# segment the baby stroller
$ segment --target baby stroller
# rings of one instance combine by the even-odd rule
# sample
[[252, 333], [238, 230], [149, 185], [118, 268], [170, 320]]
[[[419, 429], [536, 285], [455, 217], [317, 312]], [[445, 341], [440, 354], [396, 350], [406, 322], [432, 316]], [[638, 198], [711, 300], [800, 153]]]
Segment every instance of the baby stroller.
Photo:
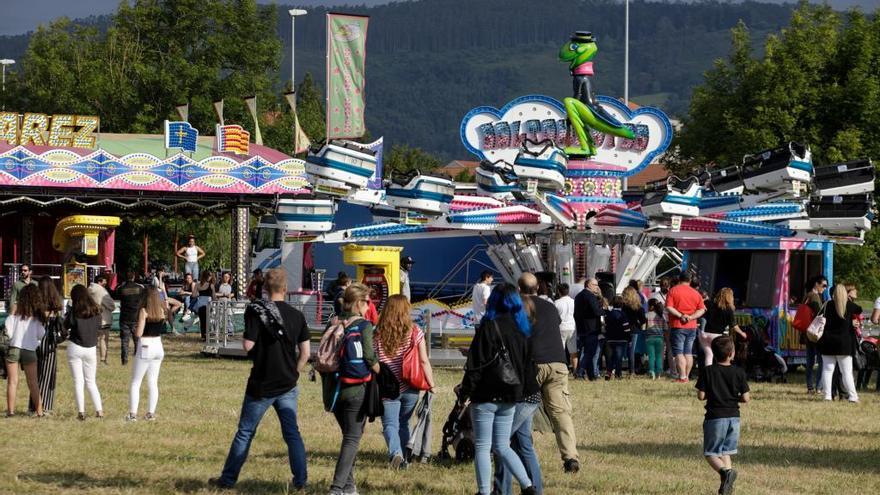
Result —
[[860, 344], [860, 348], [865, 356], [865, 367], [859, 370], [857, 376], [858, 380], [856, 385], [857, 389], [867, 389], [872, 374], [876, 370], [878, 374], [876, 391], [880, 391], [880, 342], [877, 337], [870, 336], [864, 338]]
[[746, 373], [749, 379], [756, 382], [767, 382], [786, 383], [788, 367], [783, 357], [771, 346], [767, 344], [763, 332], [753, 325], [746, 325], [742, 329], [748, 337], [745, 364]]
[[[461, 403], [460, 389], [458, 385], [455, 389], [457, 399], [442, 428], [442, 440], [441, 449], [438, 456], [441, 460], [453, 459], [457, 462], [470, 462], [475, 456], [474, 437], [470, 413], [470, 402]], [[453, 447], [454, 457], [449, 454], [449, 446]]]

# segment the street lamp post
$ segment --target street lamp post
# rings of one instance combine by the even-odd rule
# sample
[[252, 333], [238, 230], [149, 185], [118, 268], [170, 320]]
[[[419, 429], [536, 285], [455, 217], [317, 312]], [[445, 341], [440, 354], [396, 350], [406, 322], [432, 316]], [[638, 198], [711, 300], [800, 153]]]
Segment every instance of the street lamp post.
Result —
[[624, 70], [624, 103], [628, 108], [629, 102], [629, 0], [625, 0], [625, 37]]
[[287, 11], [291, 18], [291, 91], [296, 93], [295, 78], [295, 18], [298, 16], [306, 15], [308, 11], [301, 9], [291, 9]]
[[2, 84], [3, 106], [4, 111], [5, 109], [5, 77], [6, 69], [7, 65], [11, 65], [15, 63], [15, 60], [9, 59], [0, 59], [0, 65], [2, 65]]

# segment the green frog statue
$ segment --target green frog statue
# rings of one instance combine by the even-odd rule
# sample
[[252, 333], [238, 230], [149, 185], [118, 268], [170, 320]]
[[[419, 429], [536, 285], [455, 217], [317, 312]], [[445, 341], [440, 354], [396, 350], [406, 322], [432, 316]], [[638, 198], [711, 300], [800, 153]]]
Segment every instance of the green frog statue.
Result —
[[598, 49], [592, 33], [578, 30], [560, 50], [559, 57], [560, 61], [568, 62], [573, 81], [574, 97], [566, 97], [563, 102], [570, 122], [578, 138], [580, 146], [568, 146], [564, 151], [572, 158], [585, 158], [596, 155], [596, 146], [589, 129], [623, 138], [634, 139], [634, 134], [631, 128], [619, 122], [597, 104], [591, 80], [594, 73], [592, 60]]

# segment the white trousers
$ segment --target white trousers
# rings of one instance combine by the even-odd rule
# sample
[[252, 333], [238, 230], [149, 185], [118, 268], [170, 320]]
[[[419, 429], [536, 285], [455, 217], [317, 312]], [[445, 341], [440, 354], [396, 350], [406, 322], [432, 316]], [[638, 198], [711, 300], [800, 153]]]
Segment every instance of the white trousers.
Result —
[[82, 347], [70, 341], [67, 347], [67, 358], [73, 380], [75, 402], [79, 413], [85, 413], [85, 407], [84, 388], [87, 388], [92, 402], [95, 407], [96, 411], [103, 411], [101, 396], [96, 381], [97, 357], [97, 352], [96, 347]]
[[140, 387], [145, 375], [147, 376], [148, 394], [148, 413], [155, 414], [159, 397], [158, 380], [161, 364], [164, 357], [164, 351], [160, 337], [143, 337], [139, 341], [133, 363], [133, 369], [130, 387], [130, 403], [129, 412], [136, 415], [138, 410], [140, 395]]
[[839, 370], [841, 375], [841, 386], [843, 390], [848, 396], [848, 400], [854, 402], [859, 400], [854, 381], [853, 372], [853, 360], [851, 355], [822, 355], [822, 381], [825, 400], [832, 400], [832, 382], [835, 365], [839, 366]]
[[714, 340], [722, 335], [703, 331], [699, 331], [698, 336], [700, 344], [704, 352], [704, 362], [705, 366], [709, 366], [713, 364], [714, 356], [711, 345]]

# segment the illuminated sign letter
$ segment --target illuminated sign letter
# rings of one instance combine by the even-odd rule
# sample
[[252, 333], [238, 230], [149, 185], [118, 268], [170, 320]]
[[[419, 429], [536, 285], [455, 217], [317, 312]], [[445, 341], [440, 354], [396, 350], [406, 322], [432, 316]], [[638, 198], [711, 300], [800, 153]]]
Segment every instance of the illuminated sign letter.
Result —
[[36, 113], [25, 113], [22, 122], [19, 144], [25, 146], [30, 144], [39, 145], [45, 145], [44, 133], [48, 130], [49, 124], [49, 118], [46, 114]]
[[98, 127], [99, 123], [99, 118], [96, 116], [87, 116], [77, 115], [75, 118], [74, 125], [79, 127], [79, 128], [73, 137], [73, 147], [84, 148], [94, 148], [96, 141], [95, 135], [94, 134]]
[[510, 126], [506, 121], [502, 121], [495, 124], [496, 147], [500, 149], [508, 147], [511, 141], [510, 136]]
[[495, 130], [493, 124], [487, 123], [479, 126], [477, 130], [481, 138], [480, 141], [481, 149], [486, 150], [491, 150], [495, 148]]
[[0, 141], [5, 141], [10, 145], [15, 145], [18, 143], [19, 125], [19, 121], [18, 114], [14, 112], [0, 112]]
[[49, 146], [56, 147], [71, 147], [73, 139], [73, 133], [74, 115], [53, 115], [51, 123], [48, 141]]

